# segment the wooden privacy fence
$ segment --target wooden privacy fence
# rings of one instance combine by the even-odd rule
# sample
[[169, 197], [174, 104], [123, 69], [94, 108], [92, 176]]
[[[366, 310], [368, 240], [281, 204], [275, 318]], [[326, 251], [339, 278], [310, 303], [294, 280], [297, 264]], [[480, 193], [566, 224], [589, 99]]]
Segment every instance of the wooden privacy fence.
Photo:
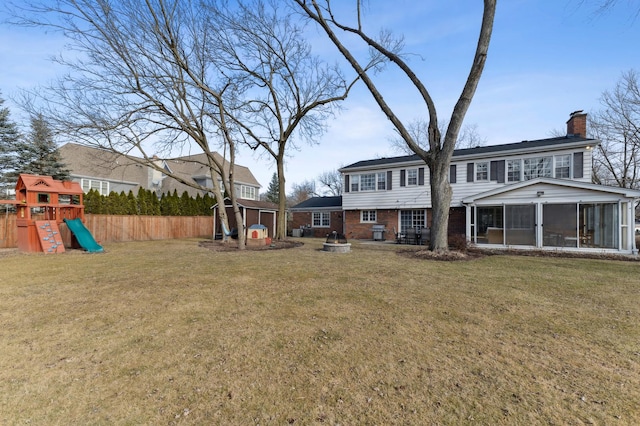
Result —
[[[205, 216], [134, 216], [85, 214], [85, 225], [92, 234], [95, 240], [102, 243], [109, 242], [136, 241], [188, 238], [211, 238], [213, 231], [213, 218]], [[15, 214], [1, 214], [0, 219], [0, 248], [17, 248], [17, 230]], [[65, 245], [70, 241], [67, 227], [61, 223], [60, 229]]]

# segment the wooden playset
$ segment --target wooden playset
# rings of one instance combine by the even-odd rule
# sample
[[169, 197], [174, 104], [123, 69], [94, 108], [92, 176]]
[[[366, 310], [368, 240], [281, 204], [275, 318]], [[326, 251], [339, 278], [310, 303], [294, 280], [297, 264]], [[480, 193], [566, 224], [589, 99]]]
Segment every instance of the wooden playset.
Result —
[[65, 219], [70, 220], [79, 219], [84, 222], [83, 190], [77, 182], [56, 180], [49, 176], [44, 176], [21, 174], [16, 185], [16, 200], [3, 201], [4, 204], [12, 204], [16, 205], [17, 223], [18, 250], [26, 252], [43, 252], [47, 254], [65, 252], [59, 226]]

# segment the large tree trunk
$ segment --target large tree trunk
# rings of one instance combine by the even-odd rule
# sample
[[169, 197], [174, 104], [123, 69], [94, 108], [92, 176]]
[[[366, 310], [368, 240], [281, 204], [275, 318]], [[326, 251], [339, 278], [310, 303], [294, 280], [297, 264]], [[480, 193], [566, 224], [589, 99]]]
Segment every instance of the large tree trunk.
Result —
[[[422, 82], [401, 55], [388, 43], [377, 41], [364, 32], [359, 13], [361, 1], [357, 1], [358, 13], [358, 25], [352, 28], [336, 21], [331, 11], [330, 0], [320, 6], [317, 0], [294, 0], [308, 16], [319, 24], [343, 56], [352, 66], [367, 87], [382, 111], [391, 122], [409, 148], [429, 165], [431, 177], [431, 199], [433, 216], [430, 249], [437, 251], [448, 251], [448, 214], [450, 206], [452, 191], [447, 179], [449, 167], [456, 141], [465, 116], [478, 84], [485, 64], [492, 32], [496, 6], [496, 0], [484, 0], [483, 18], [473, 63], [462, 92], [454, 108], [444, 139], [440, 135], [435, 104], [429, 92]], [[334, 31], [333, 27], [357, 36], [371, 48], [401, 69], [424, 101], [429, 117], [429, 150], [424, 149], [393, 110], [368, 74], [366, 67], [361, 65], [354, 55], [340, 40]]]
[[277, 171], [279, 191], [279, 206], [277, 216], [277, 221], [276, 240], [284, 240], [287, 235], [287, 227], [286, 204], [285, 182], [284, 167], [283, 161], [276, 161], [277, 165]]
[[448, 161], [435, 161], [430, 168], [430, 184], [431, 192], [432, 214], [431, 232], [430, 249], [434, 251], [448, 251], [448, 230], [449, 212], [452, 196], [452, 190], [448, 180]]
[[230, 230], [228, 218], [226, 212], [224, 197], [218, 180], [219, 174], [216, 172], [217, 168], [213, 163], [210, 157], [208, 157], [210, 177], [211, 177], [213, 184], [213, 192], [216, 198], [216, 201], [218, 205], [218, 217], [223, 228], [222, 237], [224, 242], [228, 242], [230, 238], [230, 235], [225, 234], [224, 230]]

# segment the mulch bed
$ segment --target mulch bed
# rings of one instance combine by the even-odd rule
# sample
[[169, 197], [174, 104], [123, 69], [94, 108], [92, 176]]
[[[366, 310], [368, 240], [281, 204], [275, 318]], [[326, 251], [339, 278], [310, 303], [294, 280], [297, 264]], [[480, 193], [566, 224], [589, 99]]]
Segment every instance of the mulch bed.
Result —
[[[233, 240], [226, 242], [219, 240], [206, 240], [200, 242], [198, 246], [217, 252], [227, 252], [238, 251], [238, 240]], [[246, 245], [246, 251], [259, 251], [270, 250], [287, 249], [302, 246], [302, 242], [287, 240], [281, 241], [274, 241], [269, 245], [254, 246]]]
[[427, 250], [402, 250], [398, 252], [399, 255], [417, 259], [428, 260], [453, 261], [467, 261], [474, 260], [488, 256], [499, 255], [564, 258], [578, 258], [604, 260], [612, 260], [636, 262], [640, 261], [640, 256], [636, 256], [610, 253], [573, 252], [557, 250], [527, 250], [505, 249], [481, 249], [474, 247], [463, 251], [455, 250], [451, 250], [447, 252], [434, 252]]

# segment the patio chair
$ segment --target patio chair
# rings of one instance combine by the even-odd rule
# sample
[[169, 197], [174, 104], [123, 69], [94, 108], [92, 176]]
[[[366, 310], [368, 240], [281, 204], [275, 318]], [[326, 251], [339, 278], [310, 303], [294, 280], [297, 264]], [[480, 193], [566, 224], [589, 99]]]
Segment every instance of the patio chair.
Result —
[[417, 242], [417, 233], [415, 228], [408, 228], [406, 232], [405, 240], [406, 244], [416, 244]]
[[430, 228], [422, 228], [420, 231], [420, 243], [421, 245], [425, 244], [429, 244], [431, 239], [431, 232]]

